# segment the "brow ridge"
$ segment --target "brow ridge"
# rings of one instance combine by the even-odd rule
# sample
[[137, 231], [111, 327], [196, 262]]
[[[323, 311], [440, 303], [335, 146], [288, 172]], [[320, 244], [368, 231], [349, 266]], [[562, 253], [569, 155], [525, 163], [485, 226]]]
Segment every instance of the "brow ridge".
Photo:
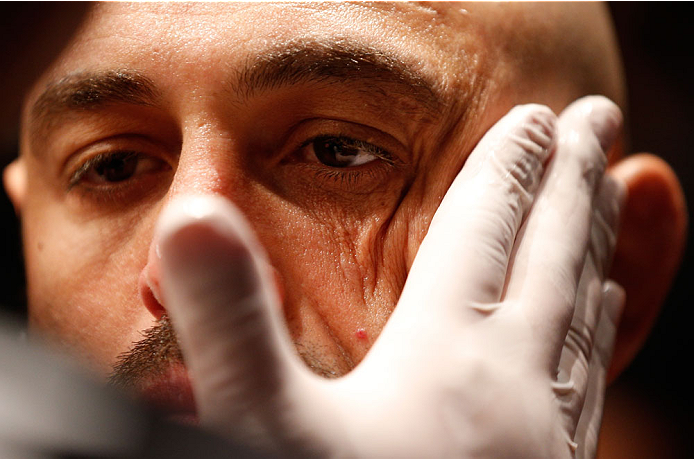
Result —
[[[411, 100], [416, 103], [406, 105], [436, 114], [443, 105], [436, 83], [409, 67], [398, 58], [376, 48], [338, 39], [327, 41], [299, 41], [283, 45], [248, 58], [246, 64], [241, 66], [233, 80], [232, 91], [242, 102], [252, 97], [259, 92], [302, 83], [354, 83], [360, 85], [360, 91], [376, 93], [383, 97], [389, 93], [402, 99]], [[98, 72], [76, 72], [48, 85], [30, 109], [34, 132], [50, 128], [53, 122], [66, 112], [86, 111], [113, 104], [128, 104], [150, 106], [156, 105], [162, 96], [152, 80], [136, 71], [125, 69], [117, 69]]]
[[345, 40], [323, 41], [301, 41], [283, 45], [273, 50], [251, 57], [238, 73], [234, 87], [236, 95], [242, 100], [250, 98], [258, 92], [303, 83], [358, 83], [382, 93], [384, 86], [388, 86], [390, 91], [396, 91], [398, 96], [409, 97], [430, 111], [437, 111], [442, 104], [442, 98], [437, 89], [437, 84], [404, 63], [399, 58], [374, 47], [358, 45]]
[[153, 82], [148, 78], [134, 71], [120, 69], [100, 72], [79, 72], [71, 74], [54, 83], [49, 84], [33, 105], [31, 110], [32, 118], [37, 121], [39, 125], [45, 125], [62, 112], [71, 111], [90, 110], [107, 105], [121, 103], [150, 106], [155, 104], [159, 98], [159, 94]]

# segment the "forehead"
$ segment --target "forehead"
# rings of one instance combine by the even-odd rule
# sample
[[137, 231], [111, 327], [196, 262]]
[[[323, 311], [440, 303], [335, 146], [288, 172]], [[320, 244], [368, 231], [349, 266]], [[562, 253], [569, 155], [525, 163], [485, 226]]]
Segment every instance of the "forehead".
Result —
[[343, 43], [387, 54], [431, 78], [444, 90], [454, 90], [462, 75], [469, 76], [480, 66], [482, 44], [478, 21], [460, 6], [444, 5], [342, 3], [251, 3], [200, 3], [190, 4], [168, 3], [131, 3], [98, 3], [90, 13], [73, 41], [42, 80], [46, 83], [72, 73], [117, 68], [142, 68], [181, 80], [188, 73], [206, 73], [212, 80], [219, 71], [229, 72], [254, 55], [262, 54], [280, 45], [288, 46], [294, 43]]
[[115, 34], [142, 42], [164, 38], [179, 45], [207, 48], [222, 39], [232, 46], [255, 47], [266, 41], [282, 42], [298, 37], [320, 39], [336, 35], [365, 40], [383, 46], [397, 42], [405, 46], [435, 40], [438, 46], [455, 39], [469, 21], [465, 21], [466, 10], [444, 5], [436, 7], [405, 3], [307, 3], [202, 3], [188, 4], [166, 3], [98, 3], [88, 21], [89, 35]]

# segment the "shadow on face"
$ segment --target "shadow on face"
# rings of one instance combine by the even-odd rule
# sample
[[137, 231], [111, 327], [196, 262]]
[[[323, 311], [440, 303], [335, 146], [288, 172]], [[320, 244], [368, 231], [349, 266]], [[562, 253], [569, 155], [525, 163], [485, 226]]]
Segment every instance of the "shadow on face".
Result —
[[[6, 187], [22, 218], [31, 327], [56, 336], [60, 342], [87, 357], [100, 373], [109, 372], [119, 354], [129, 349], [166, 309], [158, 300], [156, 267], [151, 256], [153, 227], [162, 208], [176, 195], [208, 193], [226, 196], [245, 213], [268, 253], [284, 295], [284, 313], [298, 352], [315, 371], [326, 376], [342, 376], [362, 359], [394, 308], [413, 259], [441, 198], [479, 138], [496, 120], [519, 102], [545, 103], [558, 112], [577, 97], [593, 93], [605, 94], [624, 106], [624, 90], [618, 53], [605, 8], [594, 5], [368, 5], [142, 5], [102, 4], [94, 8], [70, 44], [31, 90], [24, 108], [20, 158], [6, 172]], [[665, 171], [639, 163], [631, 183], [642, 183], [644, 167], [676, 215], [671, 234], [683, 227], [676, 201], [677, 188]], [[680, 250], [675, 240], [667, 255], [667, 269], [654, 290], [668, 284]], [[624, 353], [622, 368], [633, 355], [648, 331], [642, 327]]]

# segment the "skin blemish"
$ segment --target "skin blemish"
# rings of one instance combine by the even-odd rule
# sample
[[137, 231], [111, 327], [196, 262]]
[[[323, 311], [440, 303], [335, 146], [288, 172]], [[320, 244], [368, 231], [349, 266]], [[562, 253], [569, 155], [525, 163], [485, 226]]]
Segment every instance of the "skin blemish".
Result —
[[367, 333], [365, 329], [364, 328], [360, 328], [356, 330], [355, 334], [356, 338], [360, 340], [364, 340], [367, 339]]

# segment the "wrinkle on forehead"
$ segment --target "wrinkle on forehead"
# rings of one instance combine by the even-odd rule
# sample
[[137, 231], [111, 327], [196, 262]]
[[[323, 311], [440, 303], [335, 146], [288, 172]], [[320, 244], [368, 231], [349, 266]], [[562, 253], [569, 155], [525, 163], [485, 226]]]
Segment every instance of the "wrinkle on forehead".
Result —
[[[438, 76], [444, 81], [457, 72], [448, 71], [456, 67], [458, 71], [469, 68], [480, 38], [478, 32], [479, 26], [463, 6], [442, 3], [424, 4], [397, 2], [292, 2], [286, 3], [247, 3], [217, 4], [141, 3], [129, 4], [113, 3], [99, 4], [95, 7], [92, 22], [103, 22], [110, 16], [135, 16], [132, 21], [150, 24], [146, 27], [135, 28], [126, 32], [130, 37], [139, 33], [138, 39], [147, 38], [152, 29], [164, 30], [174, 41], [189, 36], [187, 44], [191, 44], [193, 35], [210, 43], [237, 31], [239, 26], [244, 28], [243, 46], [248, 49], [261, 48], [271, 42], [278, 43], [297, 40], [316, 41], [344, 38], [381, 49], [391, 54], [398, 54], [424, 67], [439, 67]], [[97, 31], [103, 27], [96, 25]]]
[[[93, 8], [72, 44], [46, 80], [56, 80], [77, 70], [103, 71], [104, 59], [125, 61], [136, 57], [142, 64], [176, 62], [178, 72], [181, 64], [195, 68], [220, 64], [234, 65], [233, 55], [260, 53], [280, 43], [298, 42], [333, 42], [341, 40], [358, 44], [394, 57], [437, 82], [437, 87], [456, 99], [469, 91], [471, 80], [482, 71], [480, 63], [483, 45], [480, 41], [477, 24], [469, 18], [462, 8], [436, 4], [429, 6], [405, 3], [340, 3], [189, 4], [167, 3], [142, 4], [100, 3]], [[117, 67], [138, 69], [120, 61]], [[102, 68], [93, 68], [100, 58]], [[100, 49], [110, 42], [111, 49]], [[115, 40], [124, 44], [118, 49]]]

